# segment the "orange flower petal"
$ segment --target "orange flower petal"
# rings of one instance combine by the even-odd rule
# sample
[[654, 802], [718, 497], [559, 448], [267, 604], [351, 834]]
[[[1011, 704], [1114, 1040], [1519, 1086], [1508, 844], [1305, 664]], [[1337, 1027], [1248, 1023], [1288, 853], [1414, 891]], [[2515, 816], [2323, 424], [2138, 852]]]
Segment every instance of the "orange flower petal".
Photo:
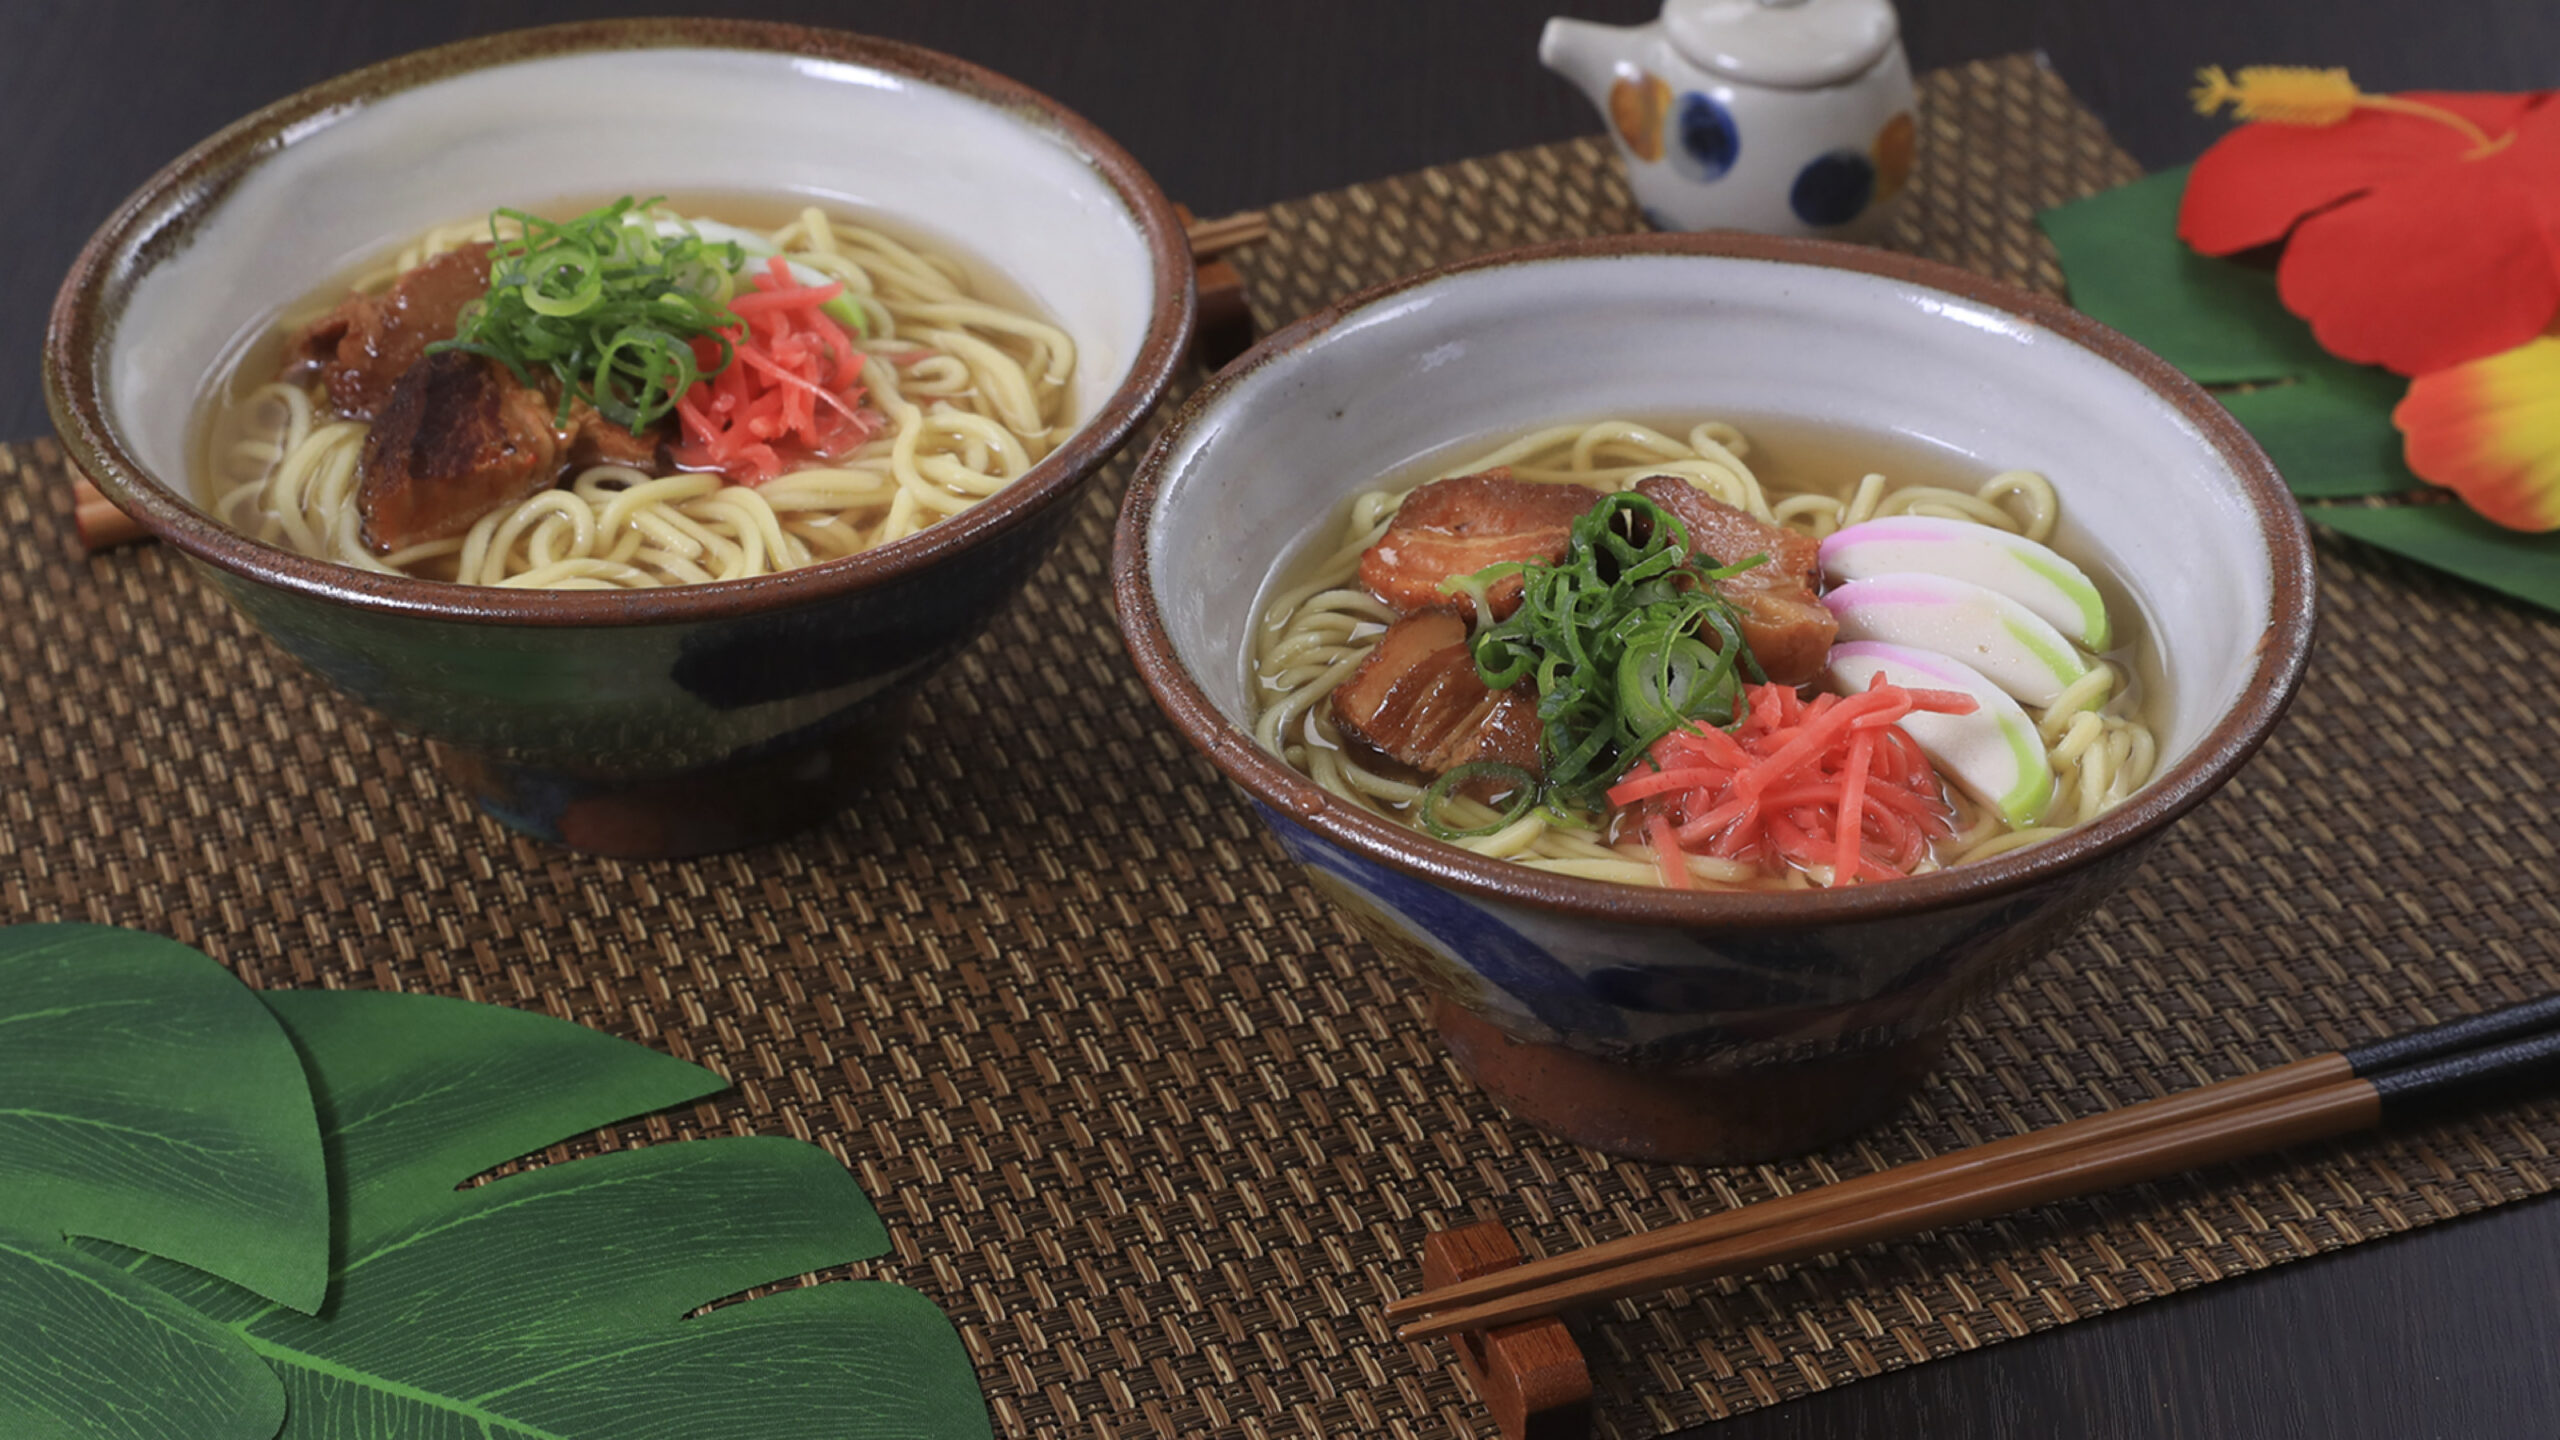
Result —
[[[2472, 146], [2462, 134], [2441, 122], [2393, 111], [2361, 110], [2339, 124], [2324, 127], [2255, 122], [2235, 129], [2210, 148], [2194, 165], [2181, 204], [2179, 236], [2203, 254], [2227, 255], [2281, 241], [2301, 220], [2401, 174], [2454, 163]], [[2413, 93], [2406, 97], [2459, 113], [2495, 136], [2515, 128], [2542, 98], [2534, 95]]]
[[2455, 491], [2485, 518], [2511, 529], [2538, 532], [2560, 529], [2560, 338], [2542, 337], [2500, 354], [2418, 377], [2392, 416], [2404, 436], [2407, 463], [2422, 479]]

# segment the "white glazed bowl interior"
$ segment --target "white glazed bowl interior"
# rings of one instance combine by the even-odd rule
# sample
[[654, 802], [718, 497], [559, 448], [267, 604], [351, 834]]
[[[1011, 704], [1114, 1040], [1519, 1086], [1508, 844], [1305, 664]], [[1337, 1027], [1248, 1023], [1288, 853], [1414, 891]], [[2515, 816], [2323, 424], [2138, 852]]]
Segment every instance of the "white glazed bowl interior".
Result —
[[431, 226], [508, 205], [540, 209], [565, 199], [634, 194], [793, 196], [878, 212], [922, 238], [947, 240], [1006, 276], [1078, 343], [1077, 411], [1090, 418], [1129, 373], [1147, 337], [1155, 282], [1148, 244], [1125, 204], [1094, 168], [1040, 122], [961, 92], [889, 70], [774, 51], [710, 48], [643, 48], [539, 56], [437, 79], [301, 127], [212, 204], [180, 250], [142, 276], [107, 341], [105, 404], [108, 422], [151, 478], [173, 488], [187, 472], [189, 420], [208, 380], [278, 314], [333, 276], [392, 252]]
[[2196, 747], [2245, 694], [2273, 618], [2274, 566], [2242, 482], [2214, 445], [2165, 397], [2097, 352], [1999, 307], [1878, 274], [1724, 255], [1635, 255], [1545, 259], [1463, 270], [1397, 291], [1240, 375], [1194, 416], [1159, 463], [1147, 571], [1174, 654], [1225, 720], [1251, 728], [1248, 628], [1282, 558], [1336, 523], [1344, 499], [1429, 459], [1451, 463], [1539, 425], [1610, 417], [1776, 417], [1898, 435], [1968, 457], [1984, 471], [2031, 468], [2051, 478], [2063, 508], [2058, 548], [2103, 568], [2139, 607], [2169, 681], [2152, 711], [2164, 771]]

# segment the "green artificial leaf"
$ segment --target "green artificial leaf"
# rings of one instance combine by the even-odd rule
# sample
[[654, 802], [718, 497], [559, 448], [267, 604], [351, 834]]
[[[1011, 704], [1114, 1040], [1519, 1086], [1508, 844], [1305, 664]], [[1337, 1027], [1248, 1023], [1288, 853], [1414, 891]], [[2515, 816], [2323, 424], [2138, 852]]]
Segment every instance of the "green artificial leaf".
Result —
[[2226, 389], [2215, 396], [2261, 443], [2296, 496], [2307, 499], [2350, 498], [2407, 491], [2424, 485], [2406, 465], [2402, 437], [2388, 417], [2407, 389], [2407, 381], [2376, 367], [2347, 366], [2332, 361], [2324, 370], [2305, 373], [2289, 383], [2248, 390]]
[[2348, 505], [2322, 505], [2307, 510], [2308, 518], [2355, 538], [2546, 608], [2560, 610], [2560, 533], [2533, 534], [2504, 529], [2460, 504], [2440, 503], [2377, 508]]
[[62, 1243], [59, 1237], [0, 1230], [0, 1435], [20, 1440], [271, 1440], [286, 1416], [286, 1397], [277, 1376], [237, 1336], [155, 1288]]
[[2222, 388], [2217, 396], [2262, 446], [2296, 494], [2307, 497], [2359, 496], [2407, 491], [2422, 484], [2407, 468], [2390, 414], [2407, 382], [2381, 369], [2344, 362], [2322, 351], [2306, 323], [2282, 307], [2272, 270], [2245, 262], [2197, 254], [2177, 237], [2177, 215], [2188, 172], [2183, 166], [2044, 212], [2038, 219], [2056, 246], [2075, 306], [2153, 350], [2199, 383]]
[[322, 1149], [310, 1090], [292, 1043], [258, 996], [212, 959], [161, 936], [106, 926], [56, 923], [0, 928], [0, 1221], [32, 1233], [91, 1236], [176, 1259], [305, 1312], [319, 1308], [327, 1278], [329, 1219]]
[[2307, 367], [2336, 362], [2319, 347], [2307, 324], [2283, 308], [2268, 267], [2199, 254], [2177, 237], [2178, 213], [2189, 170], [2181, 166], [2044, 212], [2038, 218], [2059, 253], [2074, 307], [2131, 336], [2202, 384], [2270, 381], [2299, 374]]
[[281, 991], [265, 997], [303, 1052], [319, 1104], [338, 1214], [339, 1247], [330, 1302], [318, 1318], [297, 1315], [157, 1260], [137, 1259], [134, 1268], [241, 1335], [282, 1376], [290, 1398], [286, 1440], [692, 1440], [712, 1436], [783, 1440], [924, 1439], [990, 1433], [974, 1373], [948, 1320], [921, 1294], [879, 1282], [831, 1282], [686, 1315], [748, 1288], [882, 1253], [887, 1232], [844, 1168], [814, 1146], [767, 1137], [661, 1144], [536, 1168], [469, 1189], [456, 1186], [497, 1163], [594, 1127], [721, 1089], [713, 1074], [611, 1037], [538, 1015], [423, 996]]
[[283, 1418], [285, 1398], [278, 1380], [235, 1335], [66, 1241], [66, 1235], [97, 1236], [179, 1258], [282, 1303], [316, 1310], [326, 1284], [329, 1235], [323, 1154], [310, 1091], [291, 1041], [257, 996], [211, 959], [161, 936], [89, 924], [0, 927], [0, 1433], [13, 1439], [268, 1440]]

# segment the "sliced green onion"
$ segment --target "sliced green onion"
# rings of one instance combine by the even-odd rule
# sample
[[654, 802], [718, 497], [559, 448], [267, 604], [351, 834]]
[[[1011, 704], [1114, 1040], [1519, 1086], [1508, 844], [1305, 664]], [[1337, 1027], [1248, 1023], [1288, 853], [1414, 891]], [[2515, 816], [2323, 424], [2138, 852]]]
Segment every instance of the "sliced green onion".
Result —
[[1500, 564], [1444, 584], [1443, 591], [1481, 597], [1494, 581], [1516, 574], [1524, 581], [1522, 601], [1509, 617], [1478, 632], [1472, 643], [1480, 681], [1495, 690], [1533, 679], [1537, 689], [1545, 783], [1538, 800], [1558, 815], [1575, 806], [1596, 808], [1601, 793], [1662, 735], [1689, 723], [1738, 724], [1746, 712], [1744, 678], [1765, 679], [1740, 633], [1739, 612], [1714, 584], [1766, 561], [1763, 555], [1726, 567], [1688, 554], [1686, 530], [1676, 518], [1638, 494], [1605, 495], [1573, 524], [1566, 556], [1556, 564]]
[[[1542, 794], [1538, 778], [1524, 767], [1500, 761], [1475, 761], [1459, 765], [1434, 780], [1417, 801], [1415, 816], [1418, 825], [1433, 836], [1446, 840], [1474, 838], [1494, 834], [1517, 822], [1541, 802]], [[1439, 808], [1447, 803], [1459, 787], [1479, 779], [1498, 779], [1510, 782], [1507, 792], [1512, 798], [1498, 820], [1474, 828], [1454, 828], [1438, 818]]]
[[[507, 219], [521, 227], [521, 236], [492, 246], [490, 289], [465, 310], [454, 338], [427, 347], [479, 355], [501, 362], [525, 384], [547, 371], [559, 385], [561, 419], [581, 399], [611, 420], [639, 432], [664, 420], [691, 386], [727, 368], [735, 352], [721, 332], [740, 323], [729, 307], [745, 257], [742, 247], [688, 233], [664, 235], [640, 213], [658, 202], [628, 198], [561, 222], [506, 208], [492, 215], [491, 234]], [[694, 353], [694, 340], [708, 336], [719, 347], [719, 363], [706, 371]]]
[[566, 244], [533, 258], [524, 268], [521, 284], [523, 303], [537, 314], [554, 317], [576, 315], [594, 306], [603, 295], [604, 281], [598, 256], [581, 246]]

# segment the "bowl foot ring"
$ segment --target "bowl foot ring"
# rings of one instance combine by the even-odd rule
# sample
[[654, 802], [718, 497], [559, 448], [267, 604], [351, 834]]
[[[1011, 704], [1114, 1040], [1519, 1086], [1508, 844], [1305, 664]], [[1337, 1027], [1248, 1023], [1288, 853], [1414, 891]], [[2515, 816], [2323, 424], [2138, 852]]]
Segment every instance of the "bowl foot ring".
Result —
[[1799, 1062], [1746, 1067], [1642, 1066], [1604, 1060], [1558, 1045], [1519, 1040], [1444, 997], [1434, 1000], [1433, 1021], [1466, 1076], [1518, 1118], [1547, 1133], [1607, 1154], [1683, 1164], [1741, 1164], [1803, 1153], [1864, 1129], [1897, 1109], [1935, 1065], [1947, 1040], [1942, 1026], [1892, 1045]]
[[842, 717], [828, 729], [692, 770], [634, 776], [588, 773], [562, 765], [521, 763], [433, 743], [430, 752], [447, 777], [501, 824], [539, 840], [592, 854], [634, 860], [685, 858], [765, 844], [817, 826], [875, 786], [895, 762], [913, 709], [914, 693], [908, 689]]

